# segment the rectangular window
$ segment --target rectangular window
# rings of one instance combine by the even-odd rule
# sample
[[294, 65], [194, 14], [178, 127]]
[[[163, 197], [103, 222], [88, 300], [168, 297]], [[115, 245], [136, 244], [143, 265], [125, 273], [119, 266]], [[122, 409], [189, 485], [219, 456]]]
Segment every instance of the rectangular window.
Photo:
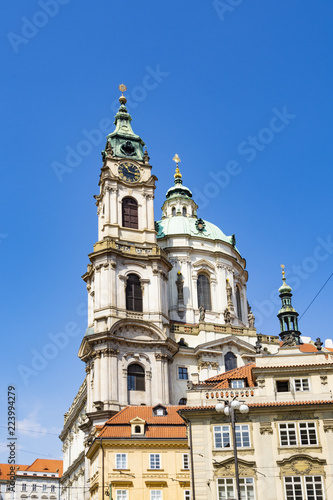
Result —
[[229, 425], [224, 425], [226, 426], [214, 426], [214, 447], [217, 448], [224, 448], [229, 447], [231, 446], [230, 441], [230, 434]]
[[302, 477], [292, 476], [290, 477], [285, 477], [284, 480], [285, 486], [286, 500], [324, 500], [323, 489], [322, 476], [304, 476]]
[[22, 485], [22, 491], [26, 491], [26, 485], [24, 482]]
[[32, 486], [32, 491], [36, 491], [37, 490], [37, 486], [38, 485], [34, 484]]
[[150, 495], [150, 500], [162, 500], [162, 491], [160, 490], [151, 490]]
[[185, 453], [187, 454], [183, 454], [183, 469], [189, 469], [189, 454]]
[[280, 436], [280, 445], [283, 446], [290, 446], [297, 445], [296, 424], [294, 423], [286, 423], [284, 424], [279, 424]]
[[51, 488], [51, 493], [54, 493], [55, 491], [55, 485], [52, 485]]
[[191, 500], [191, 494], [190, 490], [185, 490], [184, 493], [184, 500]]
[[125, 453], [116, 453], [116, 469], [127, 469], [127, 454]]
[[46, 483], [45, 485], [44, 483], [42, 488], [43, 492], [45, 492], [47, 489]]
[[290, 390], [289, 384], [289, 380], [277, 380], [276, 383], [276, 388], [277, 392], [289, 392]]
[[186, 367], [178, 367], [178, 377], [179, 379], [188, 380], [188, 371]]
[[116, 490], [116, 500], [127, 500], [127, 490]]
[[301, 422], [299, 424], [300, 440], [300, 444], [303, 445], [317, 445], [316, 424], [313, 422]]
[[279, 424], [280, 442], [280, 446], [291, 446], [300, 445], [309, 446], [318, 444], [316, 429], [316, 422], [299, 422], [297, 423], [289, 423]]
[[[222, 479], [218, 479], [218, 500], [225, 500], [232, 499], [236, 498], [237, 494], [236, 484], [234, 478], [224, 478]], [[254, 478], [240, 478], [241, 500], [255, 500], [254, 482]]]
[[236, 442], [237, 448], [251, 447], [250, 446], [250, 438], [249, 425], [245, 425], [241, 424], [243, 425], [237, 425], [235, 426], [236, 436]]
[[309, 391], [309, 379], [305, 378], [303, 379], [294, 379], [294, 387], [296, 392], [303, 391]]
[[245, 387], [245, 383], [244, 380], [238, 380], [234, 379], [236, 380], [231, 380], [231, 388], [243, 388]]
[[150, 469], [161, 469], [161, 465], [160, 454], [150, 454]]

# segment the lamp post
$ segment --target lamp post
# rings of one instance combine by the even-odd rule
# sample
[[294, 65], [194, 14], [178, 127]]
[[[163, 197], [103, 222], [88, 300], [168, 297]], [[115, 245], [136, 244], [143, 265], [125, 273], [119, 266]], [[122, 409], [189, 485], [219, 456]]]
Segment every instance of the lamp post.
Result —
[[240, 485], [239, 478], [238, 461], [237, 452], [236, 431], [235, 431], [236, 413], [237, 409], [240, 413], [245, 414], [249, 412], [249, 407], [243, 402], [239, 401], [235, 398], [231, 401], [220, 401], [216, 404], [215, 409], [218, 413], [223, 413], [227, 416], [229, 416], [232, 431], [233, 445], [234, 456], [235, 468], [235, 473], [237, 493], [237, 500], [241, 500]]

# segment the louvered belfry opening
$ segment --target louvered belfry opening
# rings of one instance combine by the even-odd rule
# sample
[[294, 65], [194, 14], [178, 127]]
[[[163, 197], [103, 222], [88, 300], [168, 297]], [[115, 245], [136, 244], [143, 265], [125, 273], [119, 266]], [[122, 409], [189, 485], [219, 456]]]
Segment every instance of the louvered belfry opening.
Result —
[[198, 301], [198, 305], [199, 309], [202, 305], [206, 310], [211, 310], [211, 301], [210, 282], [208, 277], [204, 274], [199, 274], [198, 277], [197, 283]]
[[138, 229], [138, 204], [136, 200], [130, 197], [125, 197], [122, 201], [122, 223], [123, 227], [126, 227], [134, 229]]
[[128, 277], [126, 287], [126, 310], [131, 311], [142, 312], [143, 309], [142, 304], [142, 291], [141, 287], [140, 278], [135, 274], [129, 274]]
[[143, 367], [138, 364], [132, 364], [128, 366], [127, 374], [128, 372], [128, 390], [139, 391], [145, 391], [145, 371]]

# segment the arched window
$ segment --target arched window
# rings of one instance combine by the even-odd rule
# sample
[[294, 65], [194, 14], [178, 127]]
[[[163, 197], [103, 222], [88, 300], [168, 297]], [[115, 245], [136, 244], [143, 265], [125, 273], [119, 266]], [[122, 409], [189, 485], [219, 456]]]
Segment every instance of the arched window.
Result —
[[142, 312], [143, 308], [142, 307], [142, 291], [141, 287], [140, 278], [135, 274], [129, 274], [128, 277], [126, 287], [126, 310], [131, 311]]
[[225, 367], [225, 371], [228, 371], [237, 368], [237, 358], [233, 353], [229, 351], [224, 357]]
[[178, 404], [181, 405], [186, 405], [187, 403], [187, 398], [182, 398], [180, 399]]
[[174, 207], [172, 207], [172, 216], [175, 216], [176, 214], [176, 208]]
[[183, 216], [187, 216], [187, 208], [184, 206], [182, 209], [182, 214]]
[[130, 364], [127, 371], [128, 373], [127, 379], [128, 381], [128, 390], [131, 391], [145, 391], [145, 373], [144, 369], [141, 365], [137, 364]]
[[123, 227], [127, 227], [135, 229], [138, 229], [138, 204], [136, 200], [132, 198], [128, 197], [124, 197], [122, 201], [122, 223]]
[[136, 425], [135, 428], [135, 433], [139, 433], [140, 434], [141, 433], [141, 429], [140, 425]]
[[211, 310], [211, 298], [210, 285], [209, 278], [204, 274], [199, 274], [198, 276], [197, 283], [198, 303], [198, 307], [199, 309], [202, 305], [206, 310]]
[[242, 313], [241, 300], [240, 291], [238, 286], [236, 286], [236, 298], [237, 312], [237, 316], [242, 322]]

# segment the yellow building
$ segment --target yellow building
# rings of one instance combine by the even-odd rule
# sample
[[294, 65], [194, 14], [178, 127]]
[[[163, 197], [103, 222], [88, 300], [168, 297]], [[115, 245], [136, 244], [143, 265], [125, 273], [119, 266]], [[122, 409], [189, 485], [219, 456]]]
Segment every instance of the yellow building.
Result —
[[90, 462], [90, 496], [92, 500], [105, 500], [105, 495], [111, 495], [112, 500], [190, 500], [190, 464], [185, 422], [177, 412], [180, 406], [158, 406], [136, 406], [126, 407], [106, 422], [94, 439], [86, 455]]
[[231, 422], [228, 416], [215, 410], [217, 403], [224, 401], [228, 404], [235, 398], [246, 403], [250, 411], [244, 414], [236, 410], [236, 439], [240, 480], [241, 500], [329, 500], [333, 498], [333, 402], [331, 389], [333, 385], [333, 353], [326, 349], [318, 351], [314, 345], [305, 344], [288, 347], [282, 347], [276, 355], [257, 355], [255, 363], [222, 374], [192, 387], [187, 394], [188, 406], [179, 411], [191, 424], [193, 452], [194, 493], [191, 500], [223, 500], [237, 498], [234, 453]]

